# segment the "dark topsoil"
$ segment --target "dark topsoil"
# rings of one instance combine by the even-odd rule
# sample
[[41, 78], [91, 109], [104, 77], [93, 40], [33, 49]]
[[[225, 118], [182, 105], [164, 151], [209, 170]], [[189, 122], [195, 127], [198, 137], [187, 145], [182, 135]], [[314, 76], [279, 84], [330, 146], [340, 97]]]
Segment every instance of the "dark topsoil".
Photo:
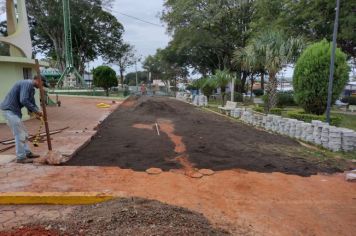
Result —
[[180, 164], [173, 160], [178, 155], [174, 151], [174, 145], [163, 131], [159, 137], [155, 129], [151, 130], [134, 128], [133, 125], [138, 123], [153, 124], [160, 119], [168, 119], [172, 121], [175, 127], [175, 134], [183, 137], [183, 141], [186, 146], [190, 162], [197, 168], [208, 168], [216, 171], [238, 168], [260, 172], [280, 172], [305, 176], [310, 176], [319, 172], [332, 173], [341, 171], [332, 164], [308, 157], [300, 151], [303, 147], [294, 140], [284, 136], [268, 133], [229, 119], [194, 107], [188, 104], [168, 98], [150, 97], [132, 97], [127, 100], [101, 124], [97, 134], [88, 146], [82, 150], [65, 165], [94, 166], [118, 166], [122, 168], [128, 168], [138, 171], [143, 171], [154, 166], [165, 170], [181, 168]]
[[155, 201], [138, 198], [130, 198], [128, 199], [120, 199], [106, 202], [90, 206], [81, 206], [77, 208], [68, 216], [63, 219], [59, 219], [54, 221], [34, 222], [32, 224], [20, 229], [8, 232], [0, 232], [0, 236], [50, 236], [65, 235], [108, 236], [131, 235], [227, 235], [230, 233], [221, 229], [214, 228], [208, 220], [201, 214], [193, 212], [183, 208], [172, 206]]

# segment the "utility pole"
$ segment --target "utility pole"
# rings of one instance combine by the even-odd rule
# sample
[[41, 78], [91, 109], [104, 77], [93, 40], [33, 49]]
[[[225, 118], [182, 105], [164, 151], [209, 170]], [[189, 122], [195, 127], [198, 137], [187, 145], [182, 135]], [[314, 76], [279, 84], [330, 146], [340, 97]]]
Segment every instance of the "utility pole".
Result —
[[138, 87], [138, 78], [137, 65], [137, 60], [135, 60], [135, 64], [136, 78], [136, 86], [137, 92], [139, 90]]
[[335, 61], [335, 57], [336, 43], [338, 26], [339, 12], [340, 4], [340, 0], [336, 0], [336, 12], [334, 26], [333, 36], [333, 40], [331, 56], [330, 69], [329, 80], [328, 93], [327, 104], [326, 119], [327, 123], [331, 124], [330, 123], [330, 115], [333, 89], [333, 80]]

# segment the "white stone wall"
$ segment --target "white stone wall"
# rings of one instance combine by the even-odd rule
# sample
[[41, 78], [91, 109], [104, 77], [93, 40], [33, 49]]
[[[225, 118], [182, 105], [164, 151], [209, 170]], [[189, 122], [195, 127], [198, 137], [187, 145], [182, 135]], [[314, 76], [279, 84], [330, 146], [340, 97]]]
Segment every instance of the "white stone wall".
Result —
[[348, 129], [331, 126], [323, 121], [314, 120], [310, 123], [308, 123], [294, 119], [284, 118], [280, 116], [270, 114], [266, 115], [255, 112], [251, 109], [237, 108], [231, 111], [231, 117], [239, 118], [245, 123], [283, 135], [298, 139], [321, 146], [332, 151], [343, 151], [347, 152], [356, 150], [356, 131]]
[[[201, 95], [195, 95], [193, 99], [192, 104], [196, 106], [207, 106], [208, 104], [207, 96]], [[176, 99], [186, 102], [190, 102], [189, 96], [187, 96], [187, 93], [182, 92], [178, 92], [176, 95]]]

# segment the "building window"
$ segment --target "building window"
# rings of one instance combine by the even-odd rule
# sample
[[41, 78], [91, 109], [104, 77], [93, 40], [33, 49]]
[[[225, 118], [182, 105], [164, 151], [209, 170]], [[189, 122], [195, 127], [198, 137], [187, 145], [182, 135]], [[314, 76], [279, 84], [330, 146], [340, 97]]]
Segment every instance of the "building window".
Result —
[[32, 69], [30, 68], [23, 68], [23, 77], [25, 80], [28, 79], [32, 79]]

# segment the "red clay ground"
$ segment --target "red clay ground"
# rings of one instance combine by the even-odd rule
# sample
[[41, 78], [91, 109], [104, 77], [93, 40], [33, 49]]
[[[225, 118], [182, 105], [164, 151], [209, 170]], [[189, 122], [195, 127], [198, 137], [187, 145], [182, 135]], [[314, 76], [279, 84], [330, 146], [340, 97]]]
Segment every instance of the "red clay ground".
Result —
[[[308, 176], [319, 173], [333, 173], [342, 171], [329, 161], [322, 162], [318, 159], [303, 155], [299, 149], [303, 148], [295, 141], [286, 137], [257, 130], [241, 123], [231, 121], [211, 113], [199, 110], [187, 104], [168, 98], [157, 98], [142, 97], [137, 100], [133, 98], [125, 102], [121, 108], [115, 111], [102, 123], [96, 136], [86, 148], [82, 150], [66, 164], [82, 166], [115, 166], [132, 169], [136, 171], [144, 171], [152, 167], [160, 168], [165, 171], [184, 168], [211, 169], [215, 171], [229, 170], [237, 168], [265, 173], [278, 172]], [[155, 123], [159, 125], [160, 135], [158, 135]]]

